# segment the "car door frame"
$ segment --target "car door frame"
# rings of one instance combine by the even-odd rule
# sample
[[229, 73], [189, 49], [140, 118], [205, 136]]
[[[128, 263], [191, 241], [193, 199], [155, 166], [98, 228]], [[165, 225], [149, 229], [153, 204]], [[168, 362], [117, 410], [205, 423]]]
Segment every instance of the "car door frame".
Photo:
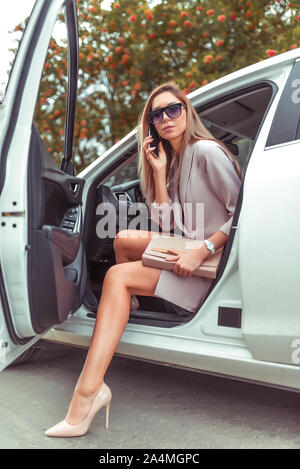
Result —
[[[0, 149], [0, 197], [5, 185], [8, 157], [14, 135], [20, 116], [20, 111], [28, 77], [36, 57], [38, 47], [41, 39], [43, 50], [38, 52], [46, 58], [49, 41], [60, 9], [65, 6], [66, 18], [66, 24], [68, 39], [68, 84], [66, 122], [65, 121], [66, 133], [64, 155], [62, 160], [61, 167], [65, 173], [74, 175], [74, 167], [72, 159], [73, 147], [73, 132], [74, 128], [78, 70], [78, 42], [76, 0], [36, 0], [30, 16], [32, 22], [27, 23], [18, 51], [16, 55], [2, 106], [5, 125], [3, 127], [2, 139], [3, 143]], [[2, 333], [0, 343], [5, 352], [0, 361], [0, 370], [4, 368], [46, 333], [39, 334], [35, 332], [29, 336], [18, 334], [6, 289], [3, 273], [3, 266], [0, 261], [0, 289], [1, 297], [0, 312], [1, 316], [0, 324]], [[2, 221], [1, 225], [5, 227], [5, 221], [15, 222], [24, 216], [25, 205], [22, 199], [23, 207], [18, 209], [15, 201], [9, 206], [4, 204], [6, 211], [2, 211], [1, 215]], [[42, 66], [40, 75], [36, 77], [37, 83], [41, 82]], [[32, 110], [34, 110], [37, 96], [34, 96]], [[45, 38], [41, 38], [42, 30], [46, 31]], [[52, 23], [48, 24], [46, 20], [52, 19]], [[24, 249], [31, 249], [27, 244]]]
[[[56, 0], [57, 5], [66, 5], [66, 23], [68, 34], [69, 59], [68, 60], [68, 82], [67, 101], [66, 124], [66, 133], [64, 155], [61, 165], [61, 169], [66, 173], [74, 175], [74, 166], [72, 161], [73, 147], [73, 135], [75, 119], [75, 112], [77, 93], [78, 67], [78, 34], [76, 16], [76, 0]], [[7, 89], [8, 99], [11, 92], [10, 88], [13, 86], [16, 90], [15, 96], [12, 108], [10, 112], [11, 117], [6, 131], [4, 141], [1, 148], [0, 165], [0, 197], [2, 191], [5, 179], [7, 157], [11, 141], [17, 120], [24, 89], [30, 66], [32, 62], [34, 53], [36, 49], [36, 44], [32, 41], [24, 58], [24, 69], [19, 76], [18, 83], [11, 85], [11, 80], [16, 72], [15, 68], [17, 56], [16, 56]], [[36, 21], [32, 36], [37, 38], [43, 26], [47, 12], [51, 5], [51, 0], [43, 0], [38, 20]], [[37, 0], [31, 14], [33, 14], [38, 5], [39, 1]], [[22, 40], [17, 54], [18, 55], [22, 46]], [[70, 114], [73, 116], [70, 120]], [[6, 97], [4, 103], [7, 101]]]

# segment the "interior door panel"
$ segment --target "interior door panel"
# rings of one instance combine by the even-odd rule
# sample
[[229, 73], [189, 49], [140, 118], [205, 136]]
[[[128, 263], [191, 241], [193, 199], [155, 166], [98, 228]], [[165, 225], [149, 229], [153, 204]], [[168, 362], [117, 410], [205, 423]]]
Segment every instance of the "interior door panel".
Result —
[[36, 333], [40, 333], [52, 325], [62, 322], [79, 307], [84, 295], [86, 280], [86, 268], [85, 255], [81, 240], [80, 228], [81, 200], [84, 180], [66, 174], [58, 168], [46, 149], [35, 126], [33, 124], [28, 168], [28, 290], [32, 323]]

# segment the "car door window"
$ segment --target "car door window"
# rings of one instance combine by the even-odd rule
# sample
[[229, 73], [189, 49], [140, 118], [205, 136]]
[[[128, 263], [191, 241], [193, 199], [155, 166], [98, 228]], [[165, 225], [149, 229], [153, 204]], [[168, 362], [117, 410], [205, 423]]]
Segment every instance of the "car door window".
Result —
[[64, 150], [65, 126], [67, 96], [68, 76], [67, 68], [68, 66], [68, 47], [67, 30], [64, 9], [61, 10], [50, 41], [41, 79], [34, 117], [34, 121], [39, 131], [39, 133], [48, 151], [59, 167]]
[[138, 156], [136, 153], [134, 156], [126, 160], [125, 163], [120, 166], [118, 166], [116, 170], [111, 173], [107, 179], [103, 183], [108, 186], [111, 187], [130, 182], [139, 179], [138, 172]]
[[300, 61], [293, 64], [293, 66], [279, 101], [269, 134], [266, 146], [267, 147], [284, 144], [290, 142], [300, 139], [300, 78]]

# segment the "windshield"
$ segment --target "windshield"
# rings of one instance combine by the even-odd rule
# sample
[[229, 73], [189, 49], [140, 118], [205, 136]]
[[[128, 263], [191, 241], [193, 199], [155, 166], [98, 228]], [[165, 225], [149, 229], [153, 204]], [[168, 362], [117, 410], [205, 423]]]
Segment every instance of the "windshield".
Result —
[[29, 17], [34, 5], [35, 0], [10, 0], [9, 2], [5, 2], [5, 6], [2, 4], [0, 19], [0, 55], [1, 59], [0, 64], [0, 102], [2, 102], [4, 98], [10, 72], [11, 71], [18, 44], [21, 39], [27, 18]]

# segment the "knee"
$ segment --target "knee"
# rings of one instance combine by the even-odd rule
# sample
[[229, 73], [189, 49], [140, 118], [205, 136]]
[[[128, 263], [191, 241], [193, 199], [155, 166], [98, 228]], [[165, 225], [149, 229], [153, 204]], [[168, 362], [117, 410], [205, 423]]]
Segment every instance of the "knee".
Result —
[[122, 281], [123, 277], [123, 271], [122, 264], [115, 264], [108, 269], [105, 275], [104, 281], [106, 284], [109, 283], [119, 283]]
[[126, 240], [128, 237], [128, 231], [129, 230], [125, 229], [117, 233], [115, 238], [114, 240], [113, 247], [115, 251], [119, 249], [125, 248], [124, 247], [126, 242]]

